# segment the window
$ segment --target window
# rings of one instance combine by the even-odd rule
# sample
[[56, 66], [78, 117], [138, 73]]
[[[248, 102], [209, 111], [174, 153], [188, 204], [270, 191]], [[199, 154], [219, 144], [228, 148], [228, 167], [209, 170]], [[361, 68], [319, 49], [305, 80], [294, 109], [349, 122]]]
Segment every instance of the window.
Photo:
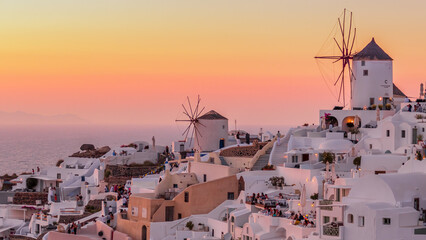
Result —
[[335, 217], [333, 217], [333, 222], [337, 222], [337, 218]]
[[184, 202], [189, 202], [189, 192], [185, 192], [184, 195]]
[[401, 138], [405, 138], [406, 137], [406, 133], [405, 130], [402, 130], [401, 133]]
[[214, 229], [212, 229], [212, 237], [214, 237]]
[[422, 128], [422, 132], [425, 132], [425, 128]]
[[375, 100], [375, 98], [370, 98], [370, 106], [374, 104]]
[[383, 218], [383, 225], [391, 225], [391, 218]]
[[203, 181], [206, 182], [207, 182], [207, 175], [205, 173], [203, 176]]
[[57, 179], [61, 179], [61, 173], [57, 173]]
[[365, 220], [364, 216], [359, 216], [358, 219], [358, 226], [360, 227], [364, 227]]
[[132, 207], [131, 211], [132, 209], [132, 216], [138, 216], [138, 208], [136, 207]]
[[371, 144], [369, 144], [369, 148], [372, 149], [373, 147], [373, 145]]
[[182, 218], [182, 214], [180, 213], [178, 213], [178, 219], [181, 219]]
[[298, 156], [297, 155], [293, 155], [292, 158], [292, 163], [297, 163], [298, 161]]
[[228, 192], [228, 198], [226, 199], [230, 200], [234, 200], [234, 192]]
[[324, 216], [323, 219], [323, 223], [325, 224], [329, 222], [330, 222], [330, 217], [328, 216]]
[[390, 130], [386, 130], [386, 137], [390, 137]]
[[363, 76], [368, 76], [368, 70], [363, 70]]
[[361, 61], [361, 66], [365, 66], [365, 61]]
[[173, 188], [178, 188], [178, 184], [173, 184]]
[[347, 218], [347, 222], [349, 223], [353, 223], [353, 214], [348, 214]]

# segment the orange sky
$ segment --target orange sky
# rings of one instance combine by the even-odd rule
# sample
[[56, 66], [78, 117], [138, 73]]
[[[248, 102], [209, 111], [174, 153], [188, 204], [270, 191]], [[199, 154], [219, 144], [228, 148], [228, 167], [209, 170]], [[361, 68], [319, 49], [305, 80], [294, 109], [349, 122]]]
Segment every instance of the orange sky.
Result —
[[426, 7], [426, 1], [341, 1], [232, 0], [164, 0], [141, 1], [85, 0], [62, 1], [56, 0], [32, 1], [9, 0], [0, 2], [0, 111], [22, 111], [41, 114], [75, 114], [94, 123], [143, 124], [173, 124], [181, 111], [180, 105], [188, 95], [193, 98], [199, 93], [206, 109], [214, 109], [226, 116], [232, 121], [237, 118], [240, 124], [253, 125], [303, 124], [317, 122], [319, 108], [329, 108], [337, 104], [325, 85], [314, 59], [329, 34], [337, 19], [345, 7], [354, 12], [355, 22], [358, 32], [356, 50], [361, 50], [374, 36], [376, 41], [394, 60], [394, 82], [409, 95], [417, 96], [419, 83], [426, 80], [424, 53], [426, 53], [426, 16], [423, 12]]

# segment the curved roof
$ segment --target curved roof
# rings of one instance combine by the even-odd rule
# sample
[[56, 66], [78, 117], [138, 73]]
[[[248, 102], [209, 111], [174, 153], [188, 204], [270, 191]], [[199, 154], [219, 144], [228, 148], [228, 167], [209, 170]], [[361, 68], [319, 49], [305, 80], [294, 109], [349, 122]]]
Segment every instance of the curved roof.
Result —
[[353, 56], [353, 60], [393, 60], [382, 48], [378, 46], [373, 37], [371, 41], [362, 51], [361, 51]]
[[360, 201], [375, 202], [386, 202], [394, 205], [399, 203], [412, 201], [412, 197], [417, 194], [424, 195], [426, 194], [426, 185], [422, 183], [426, 182], [426, 174], [422, 173], [407, 173], [403, 174], [397, 173], [399, 174], [383, 174], [364, 177], [358, 180], [354, 185], [345, 201], [356, 202]]
[[213, 110], [212, 110], [210, 111], [198, 118], [198, 119], [202, 119], [213, 120], [220, 119], [229, 120], [215, 111]]
[[319, 145], [319, 150], [342, 151], [349, 151], [353, 145], [353, 144], [351, 141], [343, 139], [329, 139], [331, 140], [327, 140]]

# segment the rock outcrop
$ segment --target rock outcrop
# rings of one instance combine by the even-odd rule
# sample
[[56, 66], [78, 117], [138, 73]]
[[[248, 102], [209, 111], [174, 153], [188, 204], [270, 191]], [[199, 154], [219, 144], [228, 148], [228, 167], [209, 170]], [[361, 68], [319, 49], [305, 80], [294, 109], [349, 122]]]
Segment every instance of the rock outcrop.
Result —
[[[102, 147], [97, 149], [81, 151], [75, 153], [70, 156], [70, 157], [87, 158], [100, 158], [111, 150], [110, 147], [106, 146]], [[83, 147], [85, 144], [80, 147], [83, 148]]]

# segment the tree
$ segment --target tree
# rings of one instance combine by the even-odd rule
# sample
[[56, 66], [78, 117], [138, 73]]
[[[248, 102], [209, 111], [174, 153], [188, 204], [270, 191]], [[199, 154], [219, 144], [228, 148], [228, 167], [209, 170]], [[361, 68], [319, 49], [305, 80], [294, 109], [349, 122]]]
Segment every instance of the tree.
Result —
[[325, 152], [322, 154], [323, 158], [322, 161], [325, 165], [327, 162], [331, 164], [332, 163], [335, 161], [335, 154], [331, 152]]
[[415, 117], [416, 119], [421, 120], [422, 120], [422, 124], [423, 123], [423, 119], [425, 119], [425, 117], [421, 114], [416, 114]]
[[359, 169], [359, 167], [361, 164], [361, 157], [359, 156], [357, 157], [353, 160], [353, 164], [357, 166], [357, 169]]
[[351, 136], [351, 140], [352, 140], [352, 136], [355, 135], [355, 141], [356, 139], [357, 134], [361, 133], [360, 132], [358, 128], [356, 127], [350, 129]]

